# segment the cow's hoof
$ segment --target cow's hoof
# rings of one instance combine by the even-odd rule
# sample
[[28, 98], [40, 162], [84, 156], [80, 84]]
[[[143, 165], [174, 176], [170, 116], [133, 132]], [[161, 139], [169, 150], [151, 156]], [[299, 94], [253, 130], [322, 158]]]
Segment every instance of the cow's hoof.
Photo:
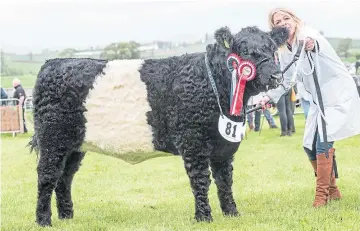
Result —
[[195, 215], [195, 220], [196, 218], [197, 222], [209, 222], [209, 223], [213, 221], [212, 217], [211, 216], [211, 215], [206, 216], [204, 215], [197, 215], [196, 217]]
[[42, 217], [38, 217], [36, 221], [37, 224], [43, 227], [49, 227], [53, 226], [51, 224], [51, 218], [48, 216], [44, 216]]
[[236, 217], [240, 216], [239, 212], [235, 209], [229, 211], [223, 212], [224, 216], [232, 217]]
[[74, 215], [73, 212], [74, 211], [65, 211], [67, 212], [63, 212], [59, 213], [58, 218], [61, 219], [72, 219]]

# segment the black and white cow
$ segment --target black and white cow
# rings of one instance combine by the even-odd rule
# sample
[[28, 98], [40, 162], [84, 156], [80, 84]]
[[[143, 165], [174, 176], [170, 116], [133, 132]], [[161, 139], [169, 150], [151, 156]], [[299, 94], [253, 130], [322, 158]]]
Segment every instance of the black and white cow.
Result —
[[248, 27], [233, 35], [226, 26], [215, 31], [216, 43], [206, 46], [206, 52], [189, 54], [161, 59], [108, 61], [82, 58], [75, 59], [71, 58], [47, 60], [39, 72], [33, 94], [34, 127], [35, 131], [30, 147], [40, 153], [40, 157], [37, 169], [38, 175], [38, 198], [36, 212], [36, 222], [42, 226], [51, 226], [51, 195], [55, 189], [59, 219], [73, 218], [73, 204], [71, 198], [71, 186], [73, 178], [85, 154], [80, 149], [81, 144], [86, 140], [102, 148], [120, 152], [157, 150], [181, 155], [195, 198], [195, 217], [197, 221], [211, 221], [212, 217], [208, 197], [208, 191], [211, 180], [209, 166], [218, 189], [218, 195], [224, 215], [237, 216], [238, 212], [232, 193], [232, 185], [233, 159], [241, 141], [245, 125], [244, 107], [249, 97], [277, 86], [280, 71], [274, 60], [274, 52], [287, 40], [288, 32], [283, 28], [277, 28], [267, 33], [255, 27]]

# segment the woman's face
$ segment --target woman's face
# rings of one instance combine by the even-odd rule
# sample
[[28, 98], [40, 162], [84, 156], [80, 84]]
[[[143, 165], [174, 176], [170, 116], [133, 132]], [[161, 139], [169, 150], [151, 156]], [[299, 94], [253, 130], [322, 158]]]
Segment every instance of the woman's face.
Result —
[[273, 21], [275, 25], [276, 26], [280, 26], [288, 28], [290, 34], [290, 38], [292, 38], [294, 35], [296, 27], [296, 23], [292, 17], [290, 15], [283, 12], [278, 12], [273, 15]]

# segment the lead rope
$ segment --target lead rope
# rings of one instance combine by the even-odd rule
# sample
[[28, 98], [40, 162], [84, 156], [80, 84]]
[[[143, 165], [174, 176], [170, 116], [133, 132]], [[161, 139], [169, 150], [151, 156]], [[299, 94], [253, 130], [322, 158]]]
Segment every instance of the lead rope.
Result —
[[[325, 119], [325, 114], [322, 96], [318, 78], [320, 72], [319, 65], [319, 54], [318, 50], [319, 50], [317, 46], [318, 45], [315, 41], [315, 60], [317, 68], [315, 68], [315, 64], [309, 52], [306, 52], [308, 59], [309, 62], [312, 67], [311, 69], [312, 69], [309, 74], [313, 73], [314, 82], [317, 94], [318, 101], [317, 106], [320, 112], [321, 118], [323, 137], [325, 149], [325, 155], [328, 160], [329, 158], [329, 148], [327, 138], [327, 131], [326, 127], [327, 123]], [[333, 156], [332, 166], [332, 170], [330, 173], [330, 180], [334, 171], [335, 174], [335, 178], [338, 178], [337, 164], [336, 163], [335, 156]], [[304, 75], [307, 74], [302, 69], [302, 72]]]
[[[282, 72], [282, 74], [285, 74], [288, 69], [294, 64], [295, 64], [295, 70], [290, 80], [290, 82], [288, 86], [284, 86], [283, 82], [282, 84], [279, 84], [284, 88], [285, 92], [288, 92], [296, 83], [296, 81], [298, 70], [299, 65], [296, 65], [296, 63], [302, 56], [305, 51], [305, 45], [303, 40], [300, 40], [299, 43], [298, 48], [294, 56], [292, 61], [286, 66]], [[279, 60], [281, 59], [281, 55], [279, 52]]]
[[223, 112], [220, 104], [219, 95], [217, 90], [216, 85], [214, 80], [209, 66], [209, 63], [206, 52], [205, 55], [205, 61], [206, 67], [208, 74], [209, 79], [215, 95], [216, 97], [219, 108], [222, 118], [224, 117], [223, 114]]
[[[315, 68], [315, 64], [309, 52], [306, 52], [306, 55], [310, 64], [311, 68], [311, 70], [309, 73], [305, 73], [305, 72], [302, 68], [301, 70], [302, 74], [306, 76], [313, 75], [314, 77], [314, 83], [315, 81], [315, 77], [314, 75], [316, 74], [316, 81], [318, 81], [317, 78], [317, 76], [320, 76], [320, 72], [319, 68]], [[316, 104], [319, 110], [322, 120], [326, 121], [325, 122], [325, 124], [328, 124], [326, 120], [323, 107], [322, 103], [319, 102]], [[316, 42], [314, 48], [316, 66], [319, 67], [319, 54], [317, 44]], [[320, 90], [320, 86], [317, 87], [319, 87], [319, 91], [317, 88], [316, 89], [318, 96], [318, 101], [320, 101], [319, 96]], [[315, 82], [315, 87], [316, 87], [316, 83]], [[320, 98], [322, 98], [321, 96], [320, 94]]]
[[261, 111], [262, 117], [263, 117], [262, 120], [260, 127], [259, 134], [260, 137], [261, 133], [263, 125], [265, 119], [265, 115], [264, 110], [267, 110], [266, 106], [265, 109]]

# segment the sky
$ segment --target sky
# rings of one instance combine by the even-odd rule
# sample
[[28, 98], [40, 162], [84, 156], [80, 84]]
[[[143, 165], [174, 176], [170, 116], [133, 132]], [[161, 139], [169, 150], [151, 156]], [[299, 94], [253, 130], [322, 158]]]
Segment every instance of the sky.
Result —
[[190, 42], [202, 39], [207, 32], [212, 37], [215, 30], [223, 26], [228, 26], [234, 34], [246, 26], [257, 26], [261, 29], [268, 30], [267, 15], [272, 8], [279, 7], [289, 8], [308, 24], [323, 32], [328, 37], [348, 37], [360, 39], [360, 1], [356, 0], [311, 0], [285, 0], [279, 1], [261, 0], [207, 0], [190, 1], [160, 0], [155, 1], [147, 0], [134, 0], [128, 1], [112, 0], [0, 0], [0, 45], [4, 51], [9, 51], [21, 53], [36, 52], [46, 49], [84, 48], [102, 46], [115, 42], [134, 40], [141, 43], [150, 42], [155, 40], [179, 42], [184, 41]]

